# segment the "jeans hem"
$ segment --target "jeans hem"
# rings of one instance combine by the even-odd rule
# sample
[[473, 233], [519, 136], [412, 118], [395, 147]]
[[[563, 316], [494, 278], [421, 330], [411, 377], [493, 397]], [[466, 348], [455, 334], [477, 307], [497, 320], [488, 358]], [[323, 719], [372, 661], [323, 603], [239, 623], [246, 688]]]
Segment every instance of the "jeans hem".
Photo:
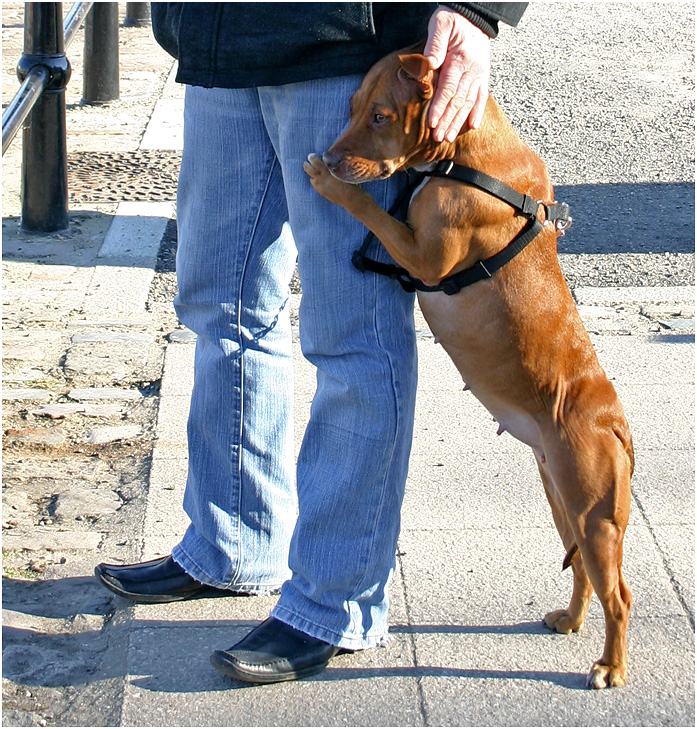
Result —
[[237, 591], [251, 595], [257, 596], [266, 595], [279, 592], [282, 586], [283, 582], [270, 584], [258, 583], [244, 583], [222, 582], [211, 577], [204, 572], [183, 549], [181, 545], [177, 545], [172, 551], [172, 559], [195, 580], [209, 586], [219, 589]]
[[355, 651], [375, 648], [387, 644], [390, 635], [385, 631], [378, 634], [356, 635], [348, 635], [344, 633], [339, 633], [316, 624], [286, 608], [276, 606], [271, 612], [271, 616], [290, 626], [315, 638], [324, 641], [340, 648]]

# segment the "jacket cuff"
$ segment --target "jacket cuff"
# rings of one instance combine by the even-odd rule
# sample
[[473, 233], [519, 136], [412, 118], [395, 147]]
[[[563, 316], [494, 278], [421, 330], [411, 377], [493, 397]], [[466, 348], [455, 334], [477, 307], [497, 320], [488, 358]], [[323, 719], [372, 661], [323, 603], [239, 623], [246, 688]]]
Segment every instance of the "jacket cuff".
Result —
[[483, 31], [491, 38], [496, 38], [499, 31], [498, 24], [498, 20], [487, 16], [481, 13], [481, 11], [472, 9], [468, 4], [444, 2], [440, 4], [454, 10], [462, 15], [474, 25]]

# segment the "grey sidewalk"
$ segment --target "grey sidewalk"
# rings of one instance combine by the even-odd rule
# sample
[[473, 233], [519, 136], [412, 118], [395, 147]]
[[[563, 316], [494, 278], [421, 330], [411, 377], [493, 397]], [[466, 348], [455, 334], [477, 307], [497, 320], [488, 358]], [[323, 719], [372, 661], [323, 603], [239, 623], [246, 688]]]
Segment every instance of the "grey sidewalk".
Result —
[[[3, 497], [3, 722], [7, 725], [232, 726], [694, 725], [694, 12], [689, 5], [644, 5], [617, 25], [613, 12], [600, 5], [530, 5], [518, 31], [504, 31], [495, 43], [493, 92], [526, 139], [543, 154], [577, 221], [560, 246], [562, 264], [603, 365], [620, 393], [633, 433], [637, 458], [631, 518], [626, 539], [625, 574], [635, 597], [629, 632], [630, 679], [624, 689], [596, 692], [584, 690], [585, 674], [602, 649], [603, 617], [596, 599], [584, 630], [572, 636], [554, 635], [541, 626], [542, 615], [569, 602], [571, 576], [560, 571], [564, 554], [529, 449], [497, 431], [488, 414], [462, 386], [459, 376], [416, 311], [420, 374], [414, 441], [392, 592], [392, 641], [383, 649], [336, 658], [325, 673], [307, 681], [249, 688], [221, 676], [208, 664], [210, 651], [232, 644], [273, 607], [274, 598], [205, 599], [163, 606], [134, 606], [95, 586], [90, 571], [96, 561], [148, 559], [169, 552], [187, 524], [180, 505], [187, 468], [185, 428], [195, 341], [178, 326], [171, 306], [172, 274], [165, 265], [173, 203], [142, 201], [76, 205], [70, 234], [36, 239], [16, 232], [17, 175], [3, 179], [4, 476]], [[181, 92], [173, 83], [166, 58], [148, 45], [149, 77], [133, 75], [125, 98], [111, 110], [70, 110], [80, 151], [176, 150], [180, 142]], [[315, 386], [313, 369], [300, 355], [296, 337], [295, 431], [298, 448]], [[36, 412], [61, 403], [79, 408], [57, 420]], [[148, 42], [136, 33], [122, 36], [122, 45]], [[85, 411], [96, 403], [113, 410]]]

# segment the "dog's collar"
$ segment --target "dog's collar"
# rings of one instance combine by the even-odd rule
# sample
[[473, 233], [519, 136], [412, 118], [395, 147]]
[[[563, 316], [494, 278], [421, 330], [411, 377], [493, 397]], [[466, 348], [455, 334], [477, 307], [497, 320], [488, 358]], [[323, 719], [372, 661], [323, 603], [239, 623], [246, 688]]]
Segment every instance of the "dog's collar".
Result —
[[506, 202], [529, 221], [522, 230], [502, 251], [487, 259], [478, 262], [473, 266], [443, 279], [434, 286], [428, 286], [420, 280], [411, 276], [405, 268], [369, 259], [365, 254], [375, 235], [370, 231], [360, 248], [353, 253], [353, 265], [361, 271], [367, 270], [396, 279], [406, 291], [442, 292], [452, 296], [467, 286], [492, 277], [494, 273], [521, 252], [544, 228], [537, 216], [540, 206], [545, 210], [545, 223], [551, 223], [562, 236], [572, 221], [567, 203], [548, 204], [519, 193], [502, 182], [479, 171], [446, 160], [437, 164], [433, 169], [424, 171], [411, 181], [388, 212], [393, 215], [408, 203], [415, 189], [428, 177], [444, 177], [474, 186]]

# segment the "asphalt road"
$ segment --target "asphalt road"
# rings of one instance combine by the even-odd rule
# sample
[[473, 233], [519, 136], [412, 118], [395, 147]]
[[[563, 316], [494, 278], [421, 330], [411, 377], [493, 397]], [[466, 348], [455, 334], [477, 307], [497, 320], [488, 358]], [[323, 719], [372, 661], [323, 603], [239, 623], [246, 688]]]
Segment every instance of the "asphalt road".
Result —
[[566, 237], [558, 240], [562, 266], [572, 285], [588, 276], [592, 285], [681, 285], [694, 282], [695, 210], [694, 181], [694, 5], [685, 3], [531, 3], [516, 31], [503, 27], [492, 47], [492, 91], [522, 137], [542, 156], [549, 168], [558, 199], [570, 203], [574, 222]]

